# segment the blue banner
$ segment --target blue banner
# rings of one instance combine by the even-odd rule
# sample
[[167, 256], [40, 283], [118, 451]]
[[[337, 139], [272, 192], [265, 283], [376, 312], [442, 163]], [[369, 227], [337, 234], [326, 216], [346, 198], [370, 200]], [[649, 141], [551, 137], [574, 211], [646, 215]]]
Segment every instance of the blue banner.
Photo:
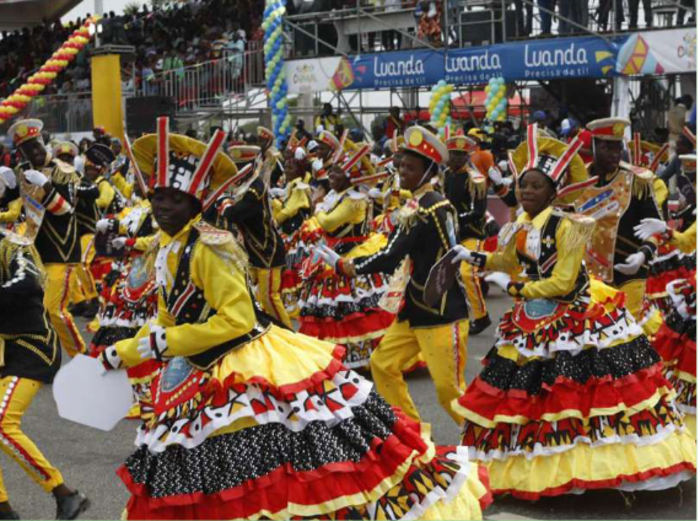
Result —
[[427, 50], [403, 51], [353, 56], [344, 61], [351, 70], [350, 74], [345, 75], [344, 89], [380, 89], [384, 88], [432, 86], [442, 79], [452, 84], [484, 84], [492, 77], [503, 77], [507, 81], [568, 79], [575, 78], [602, 78], [617, 75], [616, 60], [620, 45], [625, 41], [625, 37], [610, 41], [595, 37], [575, 37], [500, 44], [488, 46], [441, 51]]
[[444, 77], [444, 53], [430, 50], [417, 50], [415, 51], [403, 51], [362, 55], [348, 58], [354, 78], [351, 84], [344, 88], [353, 89], [377, 89], [397, 87], [409, 87], [432, 86]]
[[610, 77], [616, 74], [615, 66], [618, 46], [596, 37], [579, 37], [575, 38], [551, 39], [501, 44], [485, 47], [449, 50], [445, 62], [445, 81], [456, 84], [485, 83], [492, 77], [503, 77], [508, 82], [518, 80], [545, 80], [579, 78], [597, 78]]

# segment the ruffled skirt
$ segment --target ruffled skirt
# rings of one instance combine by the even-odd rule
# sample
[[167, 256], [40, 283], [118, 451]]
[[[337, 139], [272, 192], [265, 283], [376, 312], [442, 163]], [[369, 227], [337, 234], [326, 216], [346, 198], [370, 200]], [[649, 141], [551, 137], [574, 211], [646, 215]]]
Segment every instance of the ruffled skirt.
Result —
[[137, 435], [137, 450], [118, 472], [131, 494], [126, 513], [127, 519], [286, 519], [307, 517], [337, 519], [481, 519], [481, 511], [491, 500], [484, 468], [470, 462], [465, 447], [434, 447], [425, 428], [392, 409], [372, 388], [372, 384], [341, 364], [342, 348], [272, 326], [269, 331], [236, 351], [229, 352], [211, 371], [197, 370], [182, 358], [172, 359], [153, 379], [154, 416], [142, 424]]
[[[310, 278], [303, 283], [298, 302], [300, 310], [300, 333], [346, 346], [345, 364], [350, 368], [367, 367], [372, 351], [394, 320], [395, 315], [381, 308], [379, 304], [388, 287], [389, 276], [379, 273], [349, 278], [338, 274], [325, 264]], [[372, 254], [381, 249], [386, 243], [386, 237], [380, 234], [374, 234], [343, 257], [354, 258]]]
[[463, 396], [454, 402], [453, 407], [465, 420], [462, 443], [469, 449], [470, 456], [487, 465], [494, 494], [509, 493], [519, 498], [530, 499], [598, 488], [616, 488], [630, 490], [667, 488], [693, 476], [696, 468], [695, 443], [675, 405], [673, 388], [664, 375], [663, 364], [638, 325], [624, 307], [622, 295], [599, 282], [592, 281], [592, 298], [582, 297], [569, 305], [546, 300], [519, 301], [513, 310], [505, 315], [498, 328], [496, 344], [484, 360], [485, 367]]

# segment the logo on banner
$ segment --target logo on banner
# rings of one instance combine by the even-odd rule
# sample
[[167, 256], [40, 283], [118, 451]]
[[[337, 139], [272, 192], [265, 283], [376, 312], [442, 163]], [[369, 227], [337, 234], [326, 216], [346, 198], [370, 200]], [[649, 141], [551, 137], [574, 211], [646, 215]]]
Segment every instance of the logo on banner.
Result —
[[497, 77], [502, 76], [503, 72], [501, 64], [501, 59], [499, 54], [487, 50], [475, 52], [473, 51], [463, 54], [454, 54], [448, 55], [445, 64], [446, 80], [452, 82], [479, 82], [486, 81], [492, 77]]

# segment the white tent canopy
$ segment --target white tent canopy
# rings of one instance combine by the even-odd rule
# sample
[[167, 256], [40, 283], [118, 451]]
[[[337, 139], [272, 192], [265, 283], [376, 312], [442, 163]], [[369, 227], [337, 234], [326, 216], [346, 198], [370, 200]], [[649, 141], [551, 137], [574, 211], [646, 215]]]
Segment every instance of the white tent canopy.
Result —
[[52, 20], [58, 19], [68, 12], [74, 7], [82, 1], [80, 0], [0, 0], [0, 30], [13, 30], [35, 26], [41, 24], [43, 19]]

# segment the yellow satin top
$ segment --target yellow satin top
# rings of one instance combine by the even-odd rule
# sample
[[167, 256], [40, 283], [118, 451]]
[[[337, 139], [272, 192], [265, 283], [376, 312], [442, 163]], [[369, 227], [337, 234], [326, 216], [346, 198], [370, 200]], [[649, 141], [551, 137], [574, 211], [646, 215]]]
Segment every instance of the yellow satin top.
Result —
[[[582, 265], [585, 247], [585, 242], [577, 241], [578, 244], [572, 245], [571, 239], [573, 223], [565, 216], [557, 228], [555, 239], [558, 253], [557, 260], [550, 277], [536, 281], [526, 282], [520, 293], [525, 299], [548, 298], [555, 298], [569, 294], [574, 289], [577, 277]], [[528, 254], [520, 250], [519, 242], [513, 237], [504, 249], [488, 255], [485, 269], [493, 271], [512, 272], [519, 268], [517, 252]], [[550, 207], [542, 212], [533, 219], [526, 213], [522, 213], [518, 218], [516, 223], [528, 224], [541, 231], [554, 210]]]
[[309, 188], [304, 181], [302, 177], [291, 180], [287, 188], [289, 194], [287, 198], [283, 201], [276, 199], [272, 201], [272, 209], [274, 218], [278, 225], [297, 215], [300, 210], [309, 209], [310, 205]]
[[679, 249], [684, 253], [689, 254], [695, 251], [697, 247], [696, 226], [696, 221], [684, 232], [680, 232], [674, 231], [671, 241], [671, 244]]
[[362, 223], [366, 219], [367, 203], [366, 199], [356, 199], [348, 195], [348, 191], [353, 189], [348, 189], [337, 196], [343, 200], [328, 212], [322, 211], [318, 212], [315, 217], [321, 227], [327, 232], [333, 232], [341, 227], [349, 224], [353, 225]]
[[[166, 329], [167, 348], [163, 354], [168, 357], [196, 355], [250, 332], [256, 324], [256, 320], [253, 304], [248, 290], [244, 271], [236, 267], [213, 247], [205, 244], [201, 236], [195, 243], [190, 265], [190, 277], [195, 286], [203, 291], [207, 305], [218, 311], [205, 322], [175, 325], [175, 318], [169, 313], [161, 290], [159, 288], [158, 315], [154, 323]], [[179, 261], [183, 254], [191, 228], [202, 217], [198, 216], [172, 238], [161, 230], [159, 242], [159, 250], [168, 249], [167, 259], [166, 292], [171, 290]], [[128, 367], [135, 366], [143, 361], [137, 352], [138, 340], [150, 334], [150, 325], [146, 324], [141, 328], [136, 337], [116, 343], [115, 347], [124, 364]]]

